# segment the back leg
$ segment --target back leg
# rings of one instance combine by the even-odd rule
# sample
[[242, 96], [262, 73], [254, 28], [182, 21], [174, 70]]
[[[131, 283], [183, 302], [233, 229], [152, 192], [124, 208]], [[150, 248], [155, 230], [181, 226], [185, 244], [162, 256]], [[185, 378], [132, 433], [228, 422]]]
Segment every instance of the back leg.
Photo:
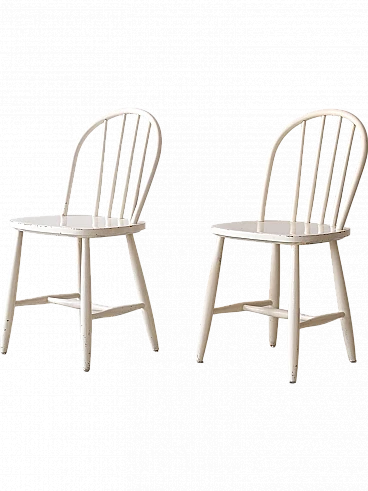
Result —
[[[280, 286], [280, 244], [272, 244], [271, 270], [270, 279], [269, 299], [272, 300], [272, 307], [279, 308]], [[269, 342], [271, 347], [276, 347], [278, 328], [278, 318], [270, 317], [269, 320]]]
[[150, 301], [144, 277], [133, 234], [126, 235], [132, 267], [138, 290], [141, 302], [145, 304], [143, 311], [143, 315], [146, 326], [147, 332], [149, 336], [153, 350], [158, 352], [159, 348], [155, 324]]
[[345, 282], [338, 248], [337, 241], [331, 241], [330, 246], [331, 256], [332, 262], [336, 293], [339, 311], [343, 311], [346, 315], [341, 320], [342, 329], [348, 357], [351, 362], [356, 362], [356, 358], [354, 338], [351, 316]]
[[[82, 239], [76, 237], [74, 240], [73, 261], [74, 263], [74, 291], [80, 294], [81, 290], [81, 268], [82, 246]], [[76, 313], [78, 321], [78, 328], [80, 331], [80, 309], [76, 309]]]

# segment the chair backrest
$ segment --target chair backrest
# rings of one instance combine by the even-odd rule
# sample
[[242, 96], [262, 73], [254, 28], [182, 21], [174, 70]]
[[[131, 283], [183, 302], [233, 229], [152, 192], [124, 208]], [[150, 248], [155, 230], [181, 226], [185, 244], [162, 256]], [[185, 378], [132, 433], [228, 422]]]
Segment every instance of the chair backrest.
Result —
[[[83, 144], [89, 135], [100, 125], [104, 125], [103, 130], [103, 138], [101, 144], [101, 157], [98, 183], [97, 187], [95, 207], [93, 213], [94, 216], [98, 216], [100, 211], [100, 206], [101, 192], [104, 175], [104, 170], [106, 141], [108, 129], [108, 122], [114, 118], [121, 117], [121, 128], [119, 141], [117, 143], [117, 153], [111, 185], [110, 195], [107, 212], [102, 215], [111, 218], [116, 192], [116, 187], [119, 170], [120, 162], [121, 153], [124, 136], [124, 132], [128, 118], [134, 118], [134, 130], [131, 136], [131, 141], [125, 143], [129, 145], [128, 160], [124, 169], [121, 169], [125, 172], [123, 192], [119, 218], [129, 218], [131, 223], [137, 223], [149, 191], [158, 163], [160, 157], [162, 141], [161, 132], [159, 125], [155, 118], [150, 114], [143, 110], [132, 108], [126, 108], [109, 115], [98, 121], [86, 131], [79, 142], [75, 151], [69, 181], [63, 213], [63, 217], [67, 215], [78, 157]], [[142, 126], [140, 123], [145, 119], [146, 122], [145, 128], [140, 131], [145, 131], [143, 138], [143, 145], [140, 154], [137, 159], [134, 159], [136, 148], [137, 136]], [[154, 142], [155, 147], [152, 153], [152, 160], [149, 167], [146, 161], [147, 151], [150, 139], [154, 130], [157, 133]], [[132, 173], [133, 161], [139, 159], [139, 168], [134, 184], [132, 181]], [[127, 211], [127, 198], [129, 189], [133, 187], [132, 209]], [[143, 172], [145, 167], [150, 169], [146, 183], [141, 190]]]
[[[298, 168], [292, 212], [290, 221], [295, 222], [297, 217], [300, 189], [300, 184], [302, 171], [303, 155], [307, 121], [316, 118], [321, 118], [321, 126], [317, 148], [317, 154], [311, 186], [308, 210], [305, 223], [310, 223], [315, 196], [318, 173], [320, 165], [320, 158], [327, 116], [336, 116], [339, 118], [327, 181], [325, 189], [322, 209], [319, 223], [322, 224], [325, 222], [326, 211], [329, 199], [337, 152], [339, 141], [342, 120], [345, 119], [351, 122], [350, 136], [342, 173], [338, 188], [337, 197], [331, 226], [339, 229], [343, 229], [364, 168], [367, 156], [367, 134], [363, 125], [359, 119], [350, 113], [342, 110], [327, 109], [313, 112], [302, 117], [290, 124], [279, 137], [273, 147], [270, 158], [266, 178], [261, 208], [260, 221], [264, 222], [268, 193], [273, 166], [276, 153], [281, 143], [288, 133], [298, 126], [301, 126], [301, 139]], [[342, 209], [341, 217], [339, 215], [341, 203], [353, 140], [355, 133], [359, 133], [361, 140], [361, 151], [359, 157], [358, 167], [350, 190], [345, 201], [345, 205]]]

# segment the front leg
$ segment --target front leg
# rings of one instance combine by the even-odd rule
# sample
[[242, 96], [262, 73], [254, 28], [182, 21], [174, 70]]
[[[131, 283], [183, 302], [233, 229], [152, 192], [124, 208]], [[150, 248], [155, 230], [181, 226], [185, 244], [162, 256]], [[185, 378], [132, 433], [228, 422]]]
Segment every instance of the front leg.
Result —
[[10, 337], [14, 314], [18, 282], [20, 263], [22, 246], [23, 232], [21, 231], [17, 231], [17, 240], [15, 253], [14, 255], [12, 271], [9, 291], [5, 316], [5, 323], [2, 337], [1, 350], [2, 355], [7, 353]]
[[82, 253], [81, 276], [81, 301], [80, 305], [82, 342], [83, 343], [84, 371], [88, 372], [90, 369], [91, 349], [92, 331], [92, 319], [91, 296], [91, 280], [90, 257], [90, 247], [89, 238], [82, 238]]
[[300, 289], [299, 266], [299, 245], [291, 245], [292, 253], [292, 267], [289, 310], [288, 314], [289, 330], [289, 346], [290, 368], [290, 383], [296, 383], [297, 378], [299, 351], [300, 318]]
[[215, 302], [218, 284], [221, 265], [224, 241], [224, 237], [217, 237], [217, 245], [212, 265], [207, 288], [202, 323], [202, 329], [198, 351], [197, 360], [199, 363], [203, 363], [203, 359], [207, 343], [212, 321]]

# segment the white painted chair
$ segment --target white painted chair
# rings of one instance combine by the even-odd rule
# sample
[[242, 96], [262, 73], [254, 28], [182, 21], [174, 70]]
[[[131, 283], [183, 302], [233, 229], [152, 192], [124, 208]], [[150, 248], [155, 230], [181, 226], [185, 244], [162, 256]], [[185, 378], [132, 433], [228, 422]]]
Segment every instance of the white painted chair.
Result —
[[[145, 229], [145, 222], [139, 221], [158, 163], [161, 151], [161, 133], [159, 125], [153, 116], [145, 111], [137, 109], [123, 109], [96, 122], [82, 137], [76, 149], [73, 160], [63, 213], [57, 216], [46, 216], [15, 219], [11, 220], [13, 226], [17, 231], [17, 241], [5, 319], [1, 350], [3, 354], [7, 353], [14, 313], [15, 306], [35, 305], [51, 303], [79, 309], [84, 358], [84, 371], [89, 371], [90, 367], [92, 331], [92, 320], [121, 315], [141, 308], [153, 351], [159, 351], [158, 343], [152, 310], [133, 234]], [[23, 232], [62, 235], [76, 238], [78, 246], [78, 273], [79, 291], [75, 293], [48, 295], [22, 300], [16, 300], [17, 288], [23, 236]], [[126, 236], [130, 258], [139, 293], [139, 303], [113, 307], [91, 304], [90, 239], [96, 237], [107, 237], [119, 235]], [[89, 135], [102, 124], [102, 153], [99, 165], [99, 176], [94, 211], [94, 215], [68, 215], [69, 205], [77, 162], [82, 146]], [[111, 178], [108, 185], [109, 202], [104, 215], [100, 214], [101, 191], [104, 178], [106, 145], [109, 124], [119, 124], [119, 138], [116, 144], [117, 154]], [[123, 172], [122, 185], [122, 200], [117, 204], [116, 192], [118, 177]], [[120, 163], [123, 146], [127, 157], [125, 168]], [[112, 210], [119, 206], [118, 217], [112, 217]], [[127, 209], [131, 201], [131, 212]], [[130, 134], [127, 129], [131, 128]], [[142, 178], [147, 175], [147, 179]]]
[[[345, 111], [337, 110], [320, 110], [306, 115], [290, 124], [280, 136], [272, 149], [267, 172], [259, 221], [247, 221], [215, 225], [211, 230], [218, 238], [207, 289], [197, 361], [202, 364], [210, 330], [213, 314], [248, 311], [269, 316], [269, 343], [274, 348], [276, 343], [279, 318], [288, 319], [290, 370], [290, 382], [295, 383], [297, 378], [299, 347], [299, 333], [301, 328], [324, 324], [340, 318], [348, 356], [351, 363], [356, 361], [353, 330], [347, 294], [338, 248], [337, 241], [349, 235], [350, 231], [345, 224], [367, 158], [367, 135], [364, 126], [355, 116]], [[272, 243], [272, 253], [269, 298], [265, 300], [246, 302], [215, 308], [215, 301], [225, 238], [231, 238], [267, 242]], [[312, 244], [329, 241], [330, 246], [338, 307], [339, 312], [317, 316], [313, 316], [300, 314], [299, 269], [299, 245]], [[281, 143], [288, 134], [297, 126], [301, 126], [301, 143], [295, 191], [291, 217], [291, 221], [283, 221], [265, 220], [265, 213], [271, 176], [275, 157]], [[317, 148], [317, 154], [310, 191], [309, 205], [305, 222], [297, 221], [297, 217], [302, 171], [303, 153], [307, 122], [315, 118], [321, 118], [321, 126]], [[323, 204], [319, 222], [311, 224], [311, 219], [316, 190], [325, 126], [332, 115], [338, 118], [337, 129], [329, 171], [323, 189]], [[348, 147], [341, 174], [338, 180], [336, 203], [334, 207], [331, 225], [325, 225], [326, 212], [329, 200], [342, 123], [351, 126]], [[289, 310], [279, 309], [280, 283], [280, 244], [291, 245], [292, 271]], [[340, 209], [353, 140], [355, 132], [359, 134], [361, 147], [357, 159], [357, 169], [350, 191], [347, 195], [344, 208]]]

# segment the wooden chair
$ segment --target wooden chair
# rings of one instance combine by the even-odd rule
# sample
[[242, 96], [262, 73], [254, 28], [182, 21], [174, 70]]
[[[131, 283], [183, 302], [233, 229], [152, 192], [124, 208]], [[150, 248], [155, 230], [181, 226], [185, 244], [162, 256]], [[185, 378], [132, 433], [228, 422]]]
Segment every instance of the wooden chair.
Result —
[[[161, 131], [156, 119], [148, 112], [138, 109], [123, 109], [103, 118], [90, 127], [80, 140], [75, 152], [62, 215], [12, 219], [12, 225], [17, 231], [17, 240], [11, 278], [1, 350], [4, 355], [7, 351], [11, 332], [15, 306], [34, 305], [50, 303], [80, 309], [80, 318], [84, 357], [84, 371], [90, 371], [92, 328], [92, 320], [121, 315], [141, 308], [153, 351], [159, 351], [158, 343], [152, 310], [134, 238], [134, 234], [139, 232], [145, 228], [145, 222], [139, 221], [160, 157], [161, 147]], [[78, 273], [79, 287], [77, 293], [50, 295], [16, 301], [17, 288], [23, 236], [23, 232], [27, 232], [67, 236], [76, 238], [78, 246]], [[130, 258], [139, 293], [139, 302], [135, 304], [111, 307], [93, 304], [91, 300], [90, 238], [126, 235]], [[93, 215], [68, 215], [69, 205], [76, 168], [81, 149], [87, 137], [102, 124], [102, 148], [96, 197]], [[109, 124], [119, 124], [118, 134], [119, 138], [116, 144], [117, 152], [109, 187], [109, 200], [104, 215], [100, 214], [101, 192], [104, 178], [106, 145]], [[123, 194], [121, 204], [117, 203], [116, 194], [118, 175], [122, 173], [123, 167], [119, 173], [119, 166], [123, 146], [127, 159], [122, 181]], [[112, 211], [118, 206], [119, 210], [113, 218]], [[149, 167], [147, 162], [149, 153], [151, 162]], [[133, 203], [129, 212], [128, 201]], [[137, 143], [138, 139], [140, 143], [139, 153]], [[114, 118], [118, 119], [110, 123]], [[147, 175], [147, 179], [141, 179]], [[131, 128], [130, 134], [127, 129]]]
[[[212, 230], [217, 237], [216, 251], [213, 260], [206, 295], [197, 361], [202, 364], [213, 315], [223, 313], [249, 311], [269, 316], [269, 339], [271, 347], [275, 347], [276, 343], [279, 318], [288, 319], [288, 329], [290, 368], [290, 382], [295, 383], [297, 379], [299, 344], [299, 330], [303, 328], [327, 323], [340, 318], [347, 352], [350, 361], [355, 363], [356, 359], [352, 324], [347, 294], [338, 248], [337, 241], [349, 235], [350, 231], [345, 224], [367, 158], [367, 135], [364, 126], [354, 115], [342, 110], [320, 110], [308, 114], [290, 124], [282, 133], [273, 147], [269, 162], [263, 195], [259, 221], [247, 221], [215, 225]], [[265, 300], [239, 303], [222, 307], [214, 307], [218, 283], [224, 243], [225, 238], [242, 239], [272, 243], [272, 253], [269, 298]], [[300, 314], [299, 262], [299, 245], [312, 244], [329, 241], [331, 254], [338, 306], [339, 312], [317, 316], [313, 316]], [[301, 142], [295, 191], [290, 221], [265, 220], [265, 213], [271, 176], [275, 157], [281, 143], [288, 134], [297, 126], [301, 126]], [[315, 118], [321, 118], [321, 126], [317, 148], [317, 154], [310, 191], [309, 205], [305, 222], [297, 221], [297, 217], [302, 171], [303, 153], [307, 122]], [[316, 190], [322, 145], [326, 123], [330, 116], [339, 117], [330, 166], [324, 188], [324, 196], [322, 209], [318, 223], [311, 223], [311, 219]], [[338, 181], [336, 203], [334, 207], [331, 225], [325, 225], [325, 219], [333, 176], [341, 128], [343, 119], [351, 126], [348, 147], [341, 176]], [[289, 310], [279, 309], [280, 281], [280, 244], [291, 246], [292, 269]], [[351, 149], [355, 132], [360, 136], [361, 149], [357, 161], [358, 166], [350, 191], [347, 195], [344, 207], [340, 210]]]

